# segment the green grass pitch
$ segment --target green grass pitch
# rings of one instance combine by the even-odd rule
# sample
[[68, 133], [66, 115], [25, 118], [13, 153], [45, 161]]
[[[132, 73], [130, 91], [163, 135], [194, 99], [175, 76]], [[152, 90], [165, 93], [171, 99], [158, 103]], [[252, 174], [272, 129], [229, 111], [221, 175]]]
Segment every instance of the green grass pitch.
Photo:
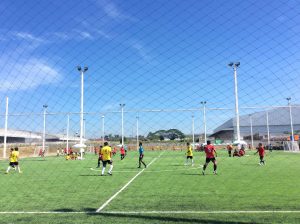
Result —
[[[258, 166], [258, 155], [253, 155], [253, 152], [247, 152], [245, 157], [239, 158], [229, 158], [225, 151], [218, 151], [218, 175], [213, 175], [212, 162], [207, 168], [205, 177], [201, 175], [201, 166], [205, 159], [203, 152], [194, 152], [195, 166], [185, 166], [185, 151], [146, 151], [144, 160], [147, 164], [152, 163], [123, 190], [105, 206], [101, 213], [94, 213], [101, 206], [142, 170], [137, 168], [138, 152], [130, 151], [127, 157], [122, 162], [117, 154], [114, 158], [113, 176], [100, 176], [100, 170], [95, 168], [97, 164], [97, 155], [88, 154], [83, 161], [67, 161], [62, 157], [35, 158], [21, 159], [20, 164], [23, 174], [11, 171], [8, 175], [4, 174], [8, 161], [0, 161], [1, 166], [0, 185], [0, 223], [96, 223], [100, 222], [113, 223], [300, 223], [300, 154], [277, 152], [267, 153], [266, 160], [266, 166]], [[259, 211], [260, 213], [246, 213], [250, 211]], [[6, 212], [16, 212], [15, 214]]]

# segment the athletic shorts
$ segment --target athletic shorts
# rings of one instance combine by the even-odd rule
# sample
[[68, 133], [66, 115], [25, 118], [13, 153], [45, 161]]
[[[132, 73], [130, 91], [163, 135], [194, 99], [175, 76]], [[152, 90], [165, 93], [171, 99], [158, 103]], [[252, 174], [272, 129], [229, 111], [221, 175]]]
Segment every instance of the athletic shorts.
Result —
[[144, 156], [142, 153], [139, 157], [140, 160], [142, 160]]
[[18, 166], [18, 162], [10, 162], [9, 164], [11, 167]]
[[206, 163], [209, 163], [210, 161], [215, 162], [216, 161], [215, 157], [211, 158], [206, 158]]
[[193, 159], [193, 156], [187, 156], [187, 159]]
[[103, 167], [107, 167], [106, 166], [107, 163], [111, 165], [112, 165], [112, 160], [105, 160], [107, 161], [102, 161]]

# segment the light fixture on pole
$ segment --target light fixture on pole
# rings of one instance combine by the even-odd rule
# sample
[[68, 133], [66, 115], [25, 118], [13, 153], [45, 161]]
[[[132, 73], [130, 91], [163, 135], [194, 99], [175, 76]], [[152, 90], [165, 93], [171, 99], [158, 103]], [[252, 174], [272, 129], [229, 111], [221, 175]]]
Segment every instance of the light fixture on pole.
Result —
[[291, 131], [292, 139], [291, 137], [292, 145], [292, 149], [293, 151], [294, 137], [293, 123], [292, 110], [291, 104], [290, 100], [291, 102], [291, 97], [286, 98], [287, 102], [288, 100], [289, 111], [290, 121]]
[[199, 102], [203, 105], [203, 118], [204, 132], [204, 143], [208, 142], [207, 141], [207, 137], [206, 122], [206, 103], [208, 102], [204, 101]]
[[46, 105], [43, 105], [43, 143], [42, 148], [44, 154], [45, 152], [45, 146], [46, 130], [46, 117], [47, 109], [48, 105], [44, 104]]
[[120, 104], [121, 110], [121, 143], [124, 148], [124, 110], [125, 104]]
[[238, 95], [238, 90], [237, 73], [237, 69], [240, 65], [240, 62], [234, 62], [236, 63], [231, 62], [227, 65], [233, 68], [234, 72], [234, 85], [235, 101], [235, 105], [236, 123], [236, 139], [239, 144], [240, 141], [240, 127], [239, 112]]
[[88, 72], [88, 68], [86, 65], [83, 69], [81, 66], [77, 66], [77, 70], [80, 72], [81, 76], [81, 89], [80, 106], [80, 144], [76, 144], [74, 147], [80, 148], [80, 159], [83, 159], [83, 155], [84, 149], [86, 146], [87, 145], [83, 144], [83, 115], [84, 97], [84, 75], [87, 70]]

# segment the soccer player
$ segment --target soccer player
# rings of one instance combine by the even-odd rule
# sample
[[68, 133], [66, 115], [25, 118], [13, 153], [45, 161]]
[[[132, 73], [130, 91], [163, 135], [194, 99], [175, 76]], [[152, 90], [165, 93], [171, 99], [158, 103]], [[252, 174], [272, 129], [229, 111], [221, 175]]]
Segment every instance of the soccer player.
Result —
[[260, 159], [259, 165], [265, 165], [264, 157], [265, 155], [265, 150], [262, 143], [259, 143], [257, 148], [257, 152], [255, 154], [259, 153]]
[[227, 147], [229, 157], [233, 156], [232, 155], [232, 152], [233, 148], [231, 144], [227, 144], [227, 145], [226, 149]]
[[213, 172], [216, 176], [217, 172], [217, 162], [216, 160], [217, 154], [215, 150], [215, 147], [211, 144], [211, 140], [210, 142], [208, 139], [207, 144], [204, 148], [204, 150], [206, 154], [206, 161], [203, 167], [202, 174], [205, 175], [205, 170], [209, 162], [212, 161], [214, 165], [214, 170]]
[[112, 150], [110, 146], [109, 147], [108, 142], [104, 142], [104, 145], [102, 149], [101, 148], [102, 160], [102, 164], [103, 164], [101, 176], [103, 176], [105, 171], [106, 165], [107, 163], [110, 164], [110, 168], [108, 172], [109, 175], [112, 175], [113, 163], [111, 158], [112, 154]]
[[11, 168], [16, 169], [17, 169], [19, 173], [22, 173], [20, 169], [18, 161], [19, 159], [19, 154], [18, 147], [15, 147], [15, 149], [11, 148], [11, 153], [9, 159], [10, 162], [8, 167], [6, 171], [6, 174], [8, 174]]
[[123, 144], [120, 149], [120, 155], [122, 161], [125, 157], [125, 150], [123, 146]]
[[147, 165], [144, 163], [143, 159], [144, 155], [144, 148], [142, 146], [142, 142], [139, 142], [139, 167], [137, 168], [141, 168], [141, 162], [143, 164], [146, 169]]
[[192, 167], [194, 165], [193, 156], [193, 152], [192, 147], [188, 141], [187, 146], [187, 150], [186, 154], [187, 156], [185, 165], [189, 164], [188, 163], [188, 159], [192, 159], [191, 160]]
[[102, 156], [101, 151], [102, 147], [100, 144], [100, 147], [98, 155], [98, 163], [96, 168], [100, 168], [100, 163], [102, 160]]

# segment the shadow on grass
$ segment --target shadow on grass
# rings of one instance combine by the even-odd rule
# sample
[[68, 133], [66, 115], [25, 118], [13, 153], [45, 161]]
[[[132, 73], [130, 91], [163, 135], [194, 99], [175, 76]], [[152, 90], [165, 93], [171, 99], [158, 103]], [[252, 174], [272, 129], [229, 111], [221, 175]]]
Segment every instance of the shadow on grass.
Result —
[[88, 215], [95, 216], [100, 216], [112, 218], [120, 218], [120, 219], [124, 218], [129, 219], [127, 218], [138, 219], [142, 219], [146, 221], [150, 221], [152, 223], [156, 223], [160, 221], [164, 222], [179, 223], [210, 223], [219, 224], [223, 223], [228, 224], [240, 223], [247, 224], [251, 222], [237, 222], [222, 220], [218, 220], [210, 219], [212, 220], [201, 218], [202, 217], [196, 218], [195, 218], [172, 217], [172, 214], [168, 215], [170, 216], [164, 214], [158, 215], [151, 214], [147, 215], [143, 214], [119, 214], [113, 213], [115, 214], [109, 213], [88, 213]]

